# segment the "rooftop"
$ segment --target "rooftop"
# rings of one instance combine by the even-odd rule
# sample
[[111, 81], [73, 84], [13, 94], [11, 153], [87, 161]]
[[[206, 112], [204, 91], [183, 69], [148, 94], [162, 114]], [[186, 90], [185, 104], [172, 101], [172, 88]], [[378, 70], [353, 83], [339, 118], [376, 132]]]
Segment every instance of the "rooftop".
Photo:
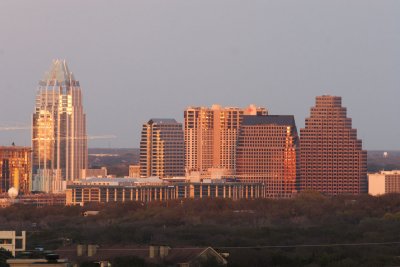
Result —
[[178, 123], [175, 119], [167, 118], [154, 118], [150, 119], [148, 123], [165, 124], [174, 124]]
[[245, 115], [244, 117], [243, 115], [243, 120], [242, 125], [263, 125], [267, 124], [280, 125], [286, 125], [295, 126], [295, 120], [293, 115], [275, 115], [255, 116], [249, 116]]
[[67, 64], [65, 60], [61, 60], [57, 59], [55, 61], [54, 59], [50, 68], [50, 71], [45, 73], [45, 75], [43, 79], [44, 81], [48, 81], [55, 80], [61, 83], [62, 82], [66, 81], [75, 80], [74, 76], [73, 76], [72, 72], [70, 72]]

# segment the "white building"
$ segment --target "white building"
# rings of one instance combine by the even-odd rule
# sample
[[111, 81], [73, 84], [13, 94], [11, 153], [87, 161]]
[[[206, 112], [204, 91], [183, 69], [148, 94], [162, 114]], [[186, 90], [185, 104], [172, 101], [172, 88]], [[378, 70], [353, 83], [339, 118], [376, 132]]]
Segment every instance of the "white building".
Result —
[[390, 193], [400, 193], [400, 170], [394, 170], [392, 171], [382, 171], [378, 173], [370, 174], [368, 174], [368, 190], [369, 194], [375, 196]]
[[20, 252], [25, 251], [26, 247], [26, 232], [24, 231], [21, 232], [19, 236], [16, 231], [0, 231], [0, 248], [2, 248], [7, 250], [11, 252], [14, 257], [16, 254], [16, 252]]

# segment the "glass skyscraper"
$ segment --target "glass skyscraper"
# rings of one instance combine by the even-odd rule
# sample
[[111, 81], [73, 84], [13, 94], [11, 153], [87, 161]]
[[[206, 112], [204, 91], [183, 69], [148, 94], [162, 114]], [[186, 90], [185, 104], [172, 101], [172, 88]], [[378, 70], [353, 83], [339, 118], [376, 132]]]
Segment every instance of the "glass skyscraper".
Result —
[[87, 148], [86, 119], [83, 111], [81, 90], [80, 85], [69, 70], [65, 60], [54, 60], [50, 70], [39, 83], [32, 123], [32, 148], [33, 190], [37, 191], [52, 192], [58, 192], [63, 191], [66, 187], [66, 182], [73, 180], [80, 179], [82, 174], [82, 169], [87, 169]]

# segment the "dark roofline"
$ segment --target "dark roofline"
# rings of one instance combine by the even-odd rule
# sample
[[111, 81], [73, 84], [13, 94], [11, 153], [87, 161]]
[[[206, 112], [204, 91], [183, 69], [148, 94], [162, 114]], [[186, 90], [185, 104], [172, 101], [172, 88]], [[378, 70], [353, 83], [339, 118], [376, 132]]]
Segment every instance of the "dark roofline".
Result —
[[180, 123], [175, 120], [176, 119], [170, 118], [153, 118], [148, 121], [149, 124], [153, 123], [162, 124], [178, 124]]
[[294, 116], [295, 115], [261, 115], [257, 116], [249, 115], [244, 115], [243, 118], [242, 124], [243, 126], [250, 125], [248, 126], [255, 125], [266, 125], [270, 124], [275, 125], [286, 125], [296, 127]]

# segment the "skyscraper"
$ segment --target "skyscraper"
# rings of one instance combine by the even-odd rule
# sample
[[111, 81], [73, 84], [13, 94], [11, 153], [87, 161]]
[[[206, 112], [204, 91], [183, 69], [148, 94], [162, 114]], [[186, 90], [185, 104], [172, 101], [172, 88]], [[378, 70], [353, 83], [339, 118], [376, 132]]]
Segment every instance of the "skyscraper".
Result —
[[185, 175], [184, 168], [184, 138], [182, 124], [177, 122], [175, 119], [151, 119], [145, 124], [143, 124], [141, 136], [140, 149], [140, 176], [143, 177], [158, 176], [162, 178], [168, 177], [181, 176]]
[[5, 193], [12, 187], [16, 188], [20, 193], [29, 193], [31, 189], [32, 184], [31, 175], [31, 148], [29, 147], [10, 146], [6, 147], [2, 146], [0, 149], [0, 193]]
[[244, 182], [261, 183], [265, 185], [265, 196], [273, 198], [290, 197], [296, 192], [298, 157], [298, 141], [297, 129], [295, 123], [294, 116], [272, 115], [266, 116], [244, 116], [239, 135], [237, 149], [236, 172], [236, 177]]
[[268, 111], [264, 108], [260, 108], [252, 105], [244, 109], [233, 107], [227, 107], [223, 108], [218, 105], [214, 105], [210, 108], [206, 107], [190, 107], [186, 109], [184, 113], [185, 127], [184, 131], [185, 135], [185, 167], [187, 172], [196, 171], [205, 174], [213, 169], [220, 169], [224, 174], [229, 175], [235, 174], [236, 158], [236, 147], [239, 130], [243, 115], [266, 115]]
[[341, 106], [341, 97], [335, 96], [324, 95], [316, 97], [316, 106], [312, 107], [310, 117], [305, 120], [305, 128], [300, 130], [300, 190], [316, 190], [328, 195], [349, 194], [358, 194], [367, 192], [367, 166], [366, 151], [362, 150], [362, 141], [357, 138], [357, 130], [352, 128], [352, 124], [351, 119], [346, 117], [346, 108]]
[[85, 115], [83, 111], [81, 90], [80, 85], [69, 70], [65, 60], [54, 60], [49, 71], [39, 83], [36, 99], [35, 110], [33, 116], [32, 145], [33, 153], [32, 160], [34, 180], [33, 189], [38, 191], [53, 192], [63, 191], [66, 186], [66, 181], [80, 179], [82, 174], [82, 169], [87, 169], [87, 147], [86, 124]]

